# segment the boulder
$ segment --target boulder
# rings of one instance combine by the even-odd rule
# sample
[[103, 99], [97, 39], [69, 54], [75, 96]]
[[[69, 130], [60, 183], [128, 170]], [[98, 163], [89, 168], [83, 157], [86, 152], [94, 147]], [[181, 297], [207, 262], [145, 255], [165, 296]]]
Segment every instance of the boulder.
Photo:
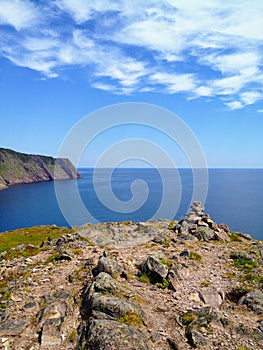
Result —
[[0, 325], [0, 336], [14, 336], [18, 335], [24, 331], [27, 326], [27, 323], [21, 320], [14, 320], [12, 321], [6, 322], [2, 322]]
[[51, 348], [59, 348], [61, 344], [62, 339], [61, 337], [61, 333], [60, 329], [62, 324], [63, 323], [68, 311], [68, 307], [65, 301], [54, 301], [49, 304], [38, 313], [37, 318], [39, 331], [39, 335], [40, 349], [43, 350], [48, 350]]
[[194, 329], [188, 329], [186, 333], [186, 336], [190, 345], [195, 348], [200, 347], [198, 346], [203, 346], [207, 344], [207, 341], [202, 334], [198, 331]]
[[149, 350], [150, 348], [147, 339], [143, 333], [139, 330], [132, 326], [127, 325], [119, 322], [107, 320], [92, 320], [89, 325], [86, 336], [88, 349], [93, 350], [103, 350], [107, 349], [114, 350]]
[[248, 293], [239, 300], [239, 304], [244, 304], [254, 311], [254, 313], [258, 315], [262, 315], [263, 313], [263, 292], [257, 289], [256, 289], [254, 290], [253, 290]]
[[214, 239], [214, 231], [208, 227], [206, 227], [200, 226], [200, 228], [199, 226], [195, 235], [197, 236], [199, 240], [204, 241], [208, 241]]
[[91, 294], [94, 292], [100, 292], [104, 294], [109, 294], [109, 293], [117, 295], [122, 295], [126, 297], [130, 297], [134, 294], [122, 284], [117, 281], [111, 277], [108, 273], [102, 272], [96, 276], [96, 277], [89, 289], [89, 294]]
[[107, 257], [103, 256], [99, 258], [98, 264], [96, 270], [96, 274], [98, 274], [101, 272], [105, 272], [109, 274], [113, 277], [115, 278], [119, 276], [124, 272], [122, 268], [117, 264], [117, 262]]
[[226, 242], [230, 241], [230, 237], [228, 235], [224, 230], [220, 229], [221, 230], [216, 230], [214, 231], [214, 235], [216, 240]]
[[137, 321], [142, 323], [144, 316], [142, 309], [138, 306], [121, 298], [114, 296], [115, 295], [96, 293], [95, 291], [90, 297], [87, 304], [88, 310], [91, 315], [93, 311], [98, 311], [105, 314], [115, 318], [117, 320], [123, 317], [128, 315], [132, 315]]
[[227, 224], [223, 223], [220, 223], [218, 226], [219, 228], [224, 230], [226, 233], [230, 232], [230, 230]]
[[199, 294], [202, 301], [206, 304], [211, 306], [220, 307], [223, 302], [223, 301], [222, 297], [220, 293], [216, 291], [200, 291]]
[[141, 271], [151, 277], [153, 281], [159, 282], [163, 282], [163, 280], [167, 277], [168, 273], [168, 267], [159, 261], [159, 260], [156, 256], [152, 255], [150, 255], [146, 260], [146, 261], [142, 263], [141, 267]]

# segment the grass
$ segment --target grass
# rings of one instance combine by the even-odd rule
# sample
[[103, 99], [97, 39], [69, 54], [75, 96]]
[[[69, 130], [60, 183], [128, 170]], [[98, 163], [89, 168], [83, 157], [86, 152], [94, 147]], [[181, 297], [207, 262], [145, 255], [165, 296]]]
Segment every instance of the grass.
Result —
[[202, 260], [202, 257], [199, 253], [193, 252], [191, 250], [190, 254], [190, 258], [191, 260], [200, 261]]
[[77, 340], [77, 335], [78, 337], [77, 330], [75, 329], [73, 329], [70, 334], [69, 336], [69, 340], [71, 343], [75, 343]]
[[231, 242], [243, 242], [242, 238], [236, 233], [234, 232], [229, 232], [228, 235], [230, 239]]
[[168, 288], [169, 284], [169, 281], [166, 279], [164, 279], [162, 283], [158, 282], [155, 284], [158, 288], [164, 289]]
[[209, 281], [202, 281], [201, 284], [201, 286], [206, 287], [207, 287], [213, 283]]
[[170, 271], [172, 263], [171, 260], [168, 258], [161, 258], [163, 259], [159, 259], [159, 262], [166, 266]]
[[190, 312], [187, 312], [183, 314], [182, 317], [182, 323], [187, 326], [188, 325], [190, 324], [197, 319], [197, 316]]
[[118, 318], [118, 322], [119, 322], [123, 323], [127, 325], [131, 325], [135, 327], [137, 327], [141, 326], [143, 322], [141, 317], [137, 315], [137, 314], [133, 312], [130, 312]]
[[251, 257], [246, 257], [235, 253], [231, 253], [230, 256], [230, 257], [233, 261], [235, 266], [239, 268], [240, 269], [244, 269], [251, 270], [257, 267], [258, 267], [257, 261], [256, 263], [253, 259], [249, 258]]
[[151, 283], [151, 279], [147, 274], [143, 273], [139, 278], [141, 282], [146, 283]]
[[[58, 238], [64, 234], [75, 232], [71, 229], [63, 227], [49, 226], [37, 226], [31, 228], [21, 229], [5, 232], [0, 233], [0, 253], [5, 251], [8, 253], [2, 258], [9, 260], [17, 257], [24, 256], [31, 256], [39, 252], [39, 247], [43, 241]], [[14, 249], [23, 244], [27, 245], [30, 244], [35, 246], [37, 248], [28, 247], [24, 250], [19, 250], [15, 251], [10, 249], [14, 248]]]

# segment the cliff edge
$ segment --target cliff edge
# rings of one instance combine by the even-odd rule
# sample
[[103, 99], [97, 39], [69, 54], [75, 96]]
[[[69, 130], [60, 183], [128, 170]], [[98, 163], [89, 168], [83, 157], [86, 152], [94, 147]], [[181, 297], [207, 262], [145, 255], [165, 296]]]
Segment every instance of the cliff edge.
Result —
[[30, 183], [62, 179], [80, 178], [80, 176], [75, 168], [69, 159], [63, 158], [56, 159], [52, 157], [37, 155], [31, 155], [18, 152], [8, 149], [0, 148], [0, 190], [15, 184]]

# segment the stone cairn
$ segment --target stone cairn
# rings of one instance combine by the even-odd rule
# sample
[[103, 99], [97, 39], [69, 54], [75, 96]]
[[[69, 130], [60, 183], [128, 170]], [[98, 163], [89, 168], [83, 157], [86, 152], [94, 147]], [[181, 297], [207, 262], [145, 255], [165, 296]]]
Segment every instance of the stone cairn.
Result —
[[215, 240], [228, 241], [229, 239], [228, 232], [230, 231], [228, 226], [222, 223], [218, 225], [211, 218], [209, 214], [204, 214], [204, 206], [202, 206], [200, 202], [196, 201], [190, 206], [191, 209], [189, 213], [181, 220], [177, 223], [173, 229], [177, 233], [179, 238], [186, 239], [196, 239], [204, 241]]

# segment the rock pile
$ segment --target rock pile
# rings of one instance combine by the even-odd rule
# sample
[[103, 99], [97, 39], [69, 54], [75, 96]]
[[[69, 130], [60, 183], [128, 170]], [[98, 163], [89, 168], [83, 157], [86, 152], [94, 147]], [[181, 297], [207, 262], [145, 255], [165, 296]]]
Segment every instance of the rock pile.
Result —
[[182, 239], [193, 239], [195, 238], [202, 241], [217, 240], [225, 241], [229, 241], [229, 238], [227, 234], [229, 231], [229, 227], [225, 224], [221, 224], [217, 225], [211, 218], [209, 214], [204, 214], [204, 208], [200, 202], [196, 201], [191, 205], [191, 209], [189, 213], [181, 220], [175, 225], [174, 230], [178, 235]]

